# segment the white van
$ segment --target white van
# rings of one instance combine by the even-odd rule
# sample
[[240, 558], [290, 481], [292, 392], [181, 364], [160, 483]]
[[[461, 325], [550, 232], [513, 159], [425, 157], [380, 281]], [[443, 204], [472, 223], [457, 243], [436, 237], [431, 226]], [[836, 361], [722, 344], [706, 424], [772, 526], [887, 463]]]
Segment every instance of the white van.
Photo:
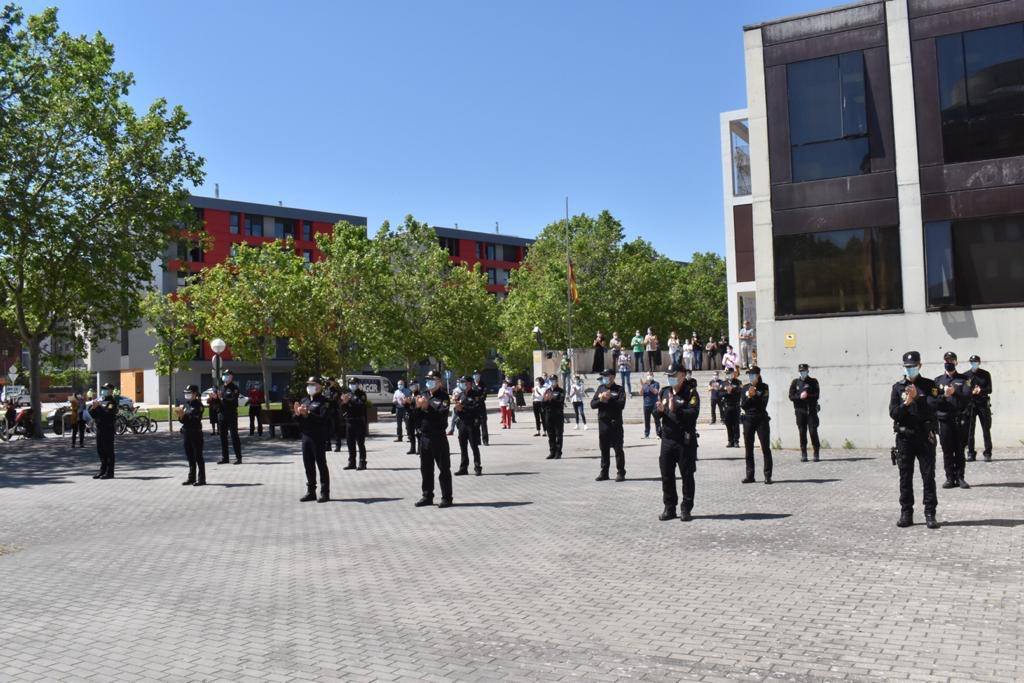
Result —
[[367, 400], [374, 405], [382, 406], [391, 406], [394, 391], [394, 387], [388, 378], [382, 376], [355, 374], [347, 376], [347, 381], [355, 380], [367, 395]]

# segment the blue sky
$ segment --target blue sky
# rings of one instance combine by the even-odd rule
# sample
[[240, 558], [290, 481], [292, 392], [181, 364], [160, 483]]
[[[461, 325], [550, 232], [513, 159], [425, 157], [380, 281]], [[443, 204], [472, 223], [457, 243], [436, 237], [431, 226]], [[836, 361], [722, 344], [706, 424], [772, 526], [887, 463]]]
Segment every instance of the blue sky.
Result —
[[[137, 84], [131, 99], [140, 107], [159, 95], [184, 106], [193, 119], [188, 141], [207, 161], [207, 183], [197, 193], [211, 195], [216, 181], [224, 198], [366, 215], [373, 226], [411, 214], [432, 224], [492, 231], [497, 220], [503, 233], [531, 236], [561, 215], [568, 194], [572, 213], [609, 210], [623, 222], [629, 237], [642, 236], [672, 258], [685, 259], [696, 250], [724, 251], [717, 114], [745, 106], [741, 25], [829, 6], [830, 0], [679, 0], [658, 2], [523, 0], [492, 2], [462, 0], [349, 2], [345, 1], [77, 0], [59, 5], [62, 28], [77, 34], [101, 30], [117, 47], [118, 67], [135, 73]], [[30, 13], [54, 3], [26, 2]]]

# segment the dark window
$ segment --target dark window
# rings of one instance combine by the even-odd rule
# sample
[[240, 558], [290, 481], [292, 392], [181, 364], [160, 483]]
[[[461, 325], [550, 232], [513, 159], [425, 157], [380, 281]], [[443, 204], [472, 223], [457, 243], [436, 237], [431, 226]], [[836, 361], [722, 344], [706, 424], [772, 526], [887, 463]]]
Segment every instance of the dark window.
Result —
[[194, 207], [193, 210], [198, 223], [198, 228], [202, 230], [205, 226], [205, 210], [200, 207]]
[[190, 242], [190, 247], [188, 255], [189, 260], [194, 263], [202, 263], [204, 259], [204, 251], [200, 242], [196, 241]]
[[496, 260], [496, 248], [494, 244], [490, 243], [486, 243], [485, 248], [485, 258], [491, 260]]
[[308, 221], [303, 221], [302, 226], [302, 239], [306, 241], [311, 241], [313, 238], [313, 227], [312, 222]]
[[182, 261], [188, 260], [189, 244], [187, 240], [177, 240], [175, 246], [175, 255], [177, 260]]
[[304, 249], [302, 252], [302, 256], [305, 263], [311, 263], [313, 259], [313, 254], [312, 250], [308, 249]]
[[488, 268], [486, 271], [487, 279], [487, 285], [496, 285], [497, 274], [496, 269], [492, 268]]
[[274, 236], [276, 239], [295, 238], [295, 221], [290, 219], [274, 218]]
[[120, 332], [120, 339], [121, 355], [125, 356], [129, 355], [129, 330], [126, 328], [122, 328]]
[[275, 359], [291, 359], [293, 355], [289, 346], [289, 341], [287, 338], [279, 337], [275, 339]]
[[263, 217], [256, 215], [247, 215], [245, 217], [245, 235], [263, 237]]
[[450, 256], [459, 256], [459, 246], [460, 240], [456, 238], [450, 238], [440, 237], [439, 242], [440, 246], [447, 251]]
[[944, 160], [950, 163], [1024, 155], [1024, 24], [1017, 23], [936, 38]]
[[925, 225], [926, 282], [929, 307], [1003, 305], [1024, 304], [1024, 215], [997, 218], [931, 222]]
[[236, 235], [239, 234], [239, 213], [231, 212], [229, 218], [229, 228], [230, 234]]
[[484, 248], [484, 242], [476, 242], [476, 246], [475, 255], [476, 259], [479, 260], [483, 258]]
[[863, 55], [860, 51], [789, 64], [787, 70], [793, 182], [797, 182], [870, 173], [866, 98]]
[[898, 227], [833, 231], [776, 237], [774, 242], [776, 294], [776, 315], [783, 316], [829, 314], [898, 310], [902, 308], [900, 256]]

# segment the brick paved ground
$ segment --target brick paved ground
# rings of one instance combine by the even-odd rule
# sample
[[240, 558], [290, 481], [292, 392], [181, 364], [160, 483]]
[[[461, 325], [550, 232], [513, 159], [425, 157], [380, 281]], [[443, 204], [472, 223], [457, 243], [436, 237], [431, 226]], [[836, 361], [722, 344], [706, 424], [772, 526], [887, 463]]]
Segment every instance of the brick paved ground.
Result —
[[596, 483], [596, 433], [567, 431], [566, 461], [546, 462], [541, 441], [522, 423], [509, 433], [494, 429], [492, 446], [484, 450], [486, 476], [455, 479], [455, 509], [413, 509], [419, 490], [417, 461], [383, 436], [370, 440], [370, 471], [343, 472], [338, 454], [331, 457], [335, 503], [298, 504], [304, 485], [295, 442], [246, 441], [246, 465], [211, 465], [206, 489], [180, 487], [185, 470], [178, 442], [164, 435], [128, 437], [119, 443], [119, 479], [94, 482], [94, 450], [68, 450], [65, 442], [0, 444], [0, 545], [14, 550], [0, 557], [0, 680], [388, 680], [681, 679], [722, 680], [1024, 680], [1022, 593], [1024, 589], [1024, 452], [998, 453], [996, 462], [969, 465], [970, 491], [940, 491], [940, 531], [896, 529], [896, 473], [885, 454], [832, 450], [821, 464], [800, 464], [791, 450], [778, 456], [774, 486], [740, 485], [742, 464], [717, 427], [704, 427], [695, 522], [657, 522], [661, 506], [656, 441], [640, 441], [638, 426], [627, 440], [629, 482]]

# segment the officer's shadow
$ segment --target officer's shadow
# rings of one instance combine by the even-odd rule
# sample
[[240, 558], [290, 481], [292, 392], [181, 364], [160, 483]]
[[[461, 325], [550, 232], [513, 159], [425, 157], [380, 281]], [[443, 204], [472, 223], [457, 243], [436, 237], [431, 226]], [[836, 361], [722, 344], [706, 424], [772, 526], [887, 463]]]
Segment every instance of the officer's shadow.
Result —
[[488, 508], [506, 508], [524, 506], [532, 504], [534, 503], [531, 501], [497, 501], [493, 502], [480, 502], [458, 503], [454, 503], [452, 507], [469, 508], [475, 507]]
[[792, 516], [790, 513], [721, 513], [723, 514], [703, 515], [693, 515], [694, 520], [704, 519], [707, 520], [725, 520], [748, 521], [773, 520], [782, 519]]
[[979, 526], [1005, 527], [1010, 528], [1024, 526], [1024, 519], [1000, 519], [963, 520], [944, 521], [942, 526], [962, 526], [966, 527]]
[[358, 503], [367, 505], [385, 502], [395, 502], [403, 500], [403, 498], [381, 497], [367, 497], [365, 498], [360, 498], [342, 499], [332, 498], [329, 502], [346, 503]]

